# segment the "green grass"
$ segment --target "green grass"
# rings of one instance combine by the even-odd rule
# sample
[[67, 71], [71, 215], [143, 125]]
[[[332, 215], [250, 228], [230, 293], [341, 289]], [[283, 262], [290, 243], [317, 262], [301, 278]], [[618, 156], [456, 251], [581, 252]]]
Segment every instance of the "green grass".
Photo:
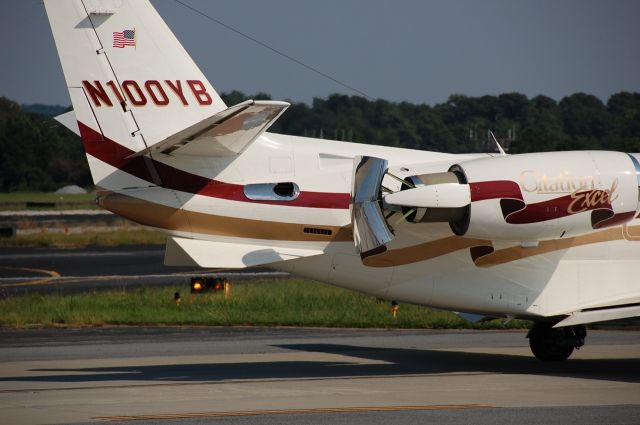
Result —
[[[223, 293], [189, 294], [189, 287], [149, 287], [129, 290], [105, 291], [74, 295], [28, 295], [0, 300], [0, 325], [19, 328], [33, 326], [94, 326], [117, 325], [198, 325], [221, 326], [249, 325], [256, 326], [302, 326], [376, 328], [503, 328], [503, 322], [498, 320], [478, 325], [471, 325], [450, 312], [409, 305], [401, 305], [396, 320], [391, 316], [389, 302], [379, 302], [373, 297], [311, 281], [296, 279], [278, 279], [274, 280], [260, 280], [234, 285], [230, 297], [226, 298]], [[511, 328], [527, 328], [527, 322], [513, 321], [507, 325]], [[173, 298], [175, 290], [182, 294], [181, 305], [175, 305]]]
[[24, 235], [17, 235], [12, 237], [0, 238], [0, 246], [5, 247], [23, 247], [30, 246], [67, 248], [87, 246], [91, 245], [106, 246], [164, 244], [167, 236], [160, 232], [143, 228], [136, 228], [134, 229], [117, 229], [110, 231], [85, 231], [81, 233], [52, 233], [46, 232]]
[[57, 209], [94, 209], [98, 208], [95, 202], [96, 193], [92, 192], [86, 194], [70, 195], [59, 195], [52, 192], [45, 193], [41, 192], [11, 192], [7, 193], [0, 193], [0, 210], [22, 210], [27, 209], [26, 202], [48, 202], [55, 203]]

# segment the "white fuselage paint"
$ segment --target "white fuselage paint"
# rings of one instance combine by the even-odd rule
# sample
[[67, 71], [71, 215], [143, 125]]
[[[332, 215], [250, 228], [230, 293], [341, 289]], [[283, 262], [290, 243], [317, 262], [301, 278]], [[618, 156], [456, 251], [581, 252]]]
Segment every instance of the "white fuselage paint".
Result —
[[[466, 248], [433, 258], [399, 266], [371, 267], [363, 265], [351, 242], [299, 242], [236, 238], [168, 231], [169, 234], [234, 243], [254, 243], [266, 245], [304, 247], [323, 250], [326, 254], [271, 264], [273, 268], [396, 301], [426, 305], [453, 310], [522, 317], [553, 316], [602, 305], [640, 303], [640, 291], [631, 278], [640, 272], [640, 257], [637, 253], [637, 242], [625, 239], [596, 243], [559, 250], [488, 267], [476, 267]], [[455, 155], [357, 144], [266, 133], [239, 157], [234, 159], [160, 156], [154, 159], [175, 167], [216, 180], [239, 184], [286, 181], [294, 181], [305, 191], [345, 193], [349, 191], [353, 157], [357, 155], [379, 156], [389, 160], [390, 168], [416, 163], [426, 169], [430, 165], [444, 171], [452, 164], [490, 155]], [[196, 212], [272, 222], [295, 223], [312, 223], [317, 225], [346, 226], [350, 224], [349, 209], [324, 209], [250, 203], [209, 197], [171, 190], [157, 188], [152, 190], [134, 189], [123, 192], [156, 203]], [[403, 221], [395, 225], [397, 237], [390, 245], [390, 249], [410, 246], [451, 236], [451, 231], [446, 223], [412, 224]], [[116, 176], [133, 177], [103, 163], [106, 176], [99, 185], [109, 190], [108, 180], [114, 179], [120, 188], [122, 183]], [[275, 159], [290, 166], [271, 170], [268, 165]], [[518, 242], [493, 243], [496, 248], [518, 247]], [[626, 226], [640, 225], [640, 220], [634, 220]]]

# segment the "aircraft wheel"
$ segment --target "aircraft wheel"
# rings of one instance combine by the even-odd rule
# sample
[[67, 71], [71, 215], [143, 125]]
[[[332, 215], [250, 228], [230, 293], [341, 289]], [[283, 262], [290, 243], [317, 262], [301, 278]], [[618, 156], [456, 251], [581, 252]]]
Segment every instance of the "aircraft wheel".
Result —
[[542, 361], [549, 362], [557, 362], [566, 360], [572, 353], [574, 349], [583, 345], [586, 334], [586, 330], [583, 326], [560, 328], [553, 328], [551, 323], [538, 322], [533, 326], [528, 335], [530, 347], [535, 357]]

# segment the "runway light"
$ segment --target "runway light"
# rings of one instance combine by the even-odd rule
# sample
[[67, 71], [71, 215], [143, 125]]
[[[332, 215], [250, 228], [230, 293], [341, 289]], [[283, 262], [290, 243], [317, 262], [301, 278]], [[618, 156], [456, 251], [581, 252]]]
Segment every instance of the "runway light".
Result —
[[205, 287], [204, 283], [204, 279], [200, 278], [191, 278], [191, 293], [201, 293], [204, 291]]
[[206, 278], [202, 277], [191, 277], [191, 293], [195, 293], [214, 292], [223, 291], [227, 296], [230, 292], [230, 288], [229, 284], [225, 278], [209, 277]]
[[174, 301], [176, 305], [179, 305], [181, 302], [181, 297], [179, 292], [175, 292], [174, 295]]
[[207, 278], [205, 282], [205, 289], [208, 291], [215, 292], [220, 291], [224, 289], [224, 278], [221, 278], [213, 277], [211, 278]]
[[397, 314], [399, 309], [399, 305], [396, 301], [392, 301], [391, 308], [391, 312], [394, 319], [398, 318], [397, 317]]

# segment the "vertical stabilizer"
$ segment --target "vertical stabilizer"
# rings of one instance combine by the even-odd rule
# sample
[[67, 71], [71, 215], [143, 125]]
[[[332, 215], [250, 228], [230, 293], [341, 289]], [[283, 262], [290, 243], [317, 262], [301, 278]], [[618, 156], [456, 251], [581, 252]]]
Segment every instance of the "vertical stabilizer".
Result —
[[[102, 162], [119, 169], [125, 169], [131, 165], [122, 159], [150, 146], [225, 109], [224, 103], [150, 3], [145, 0], [128, 1], [112, 0], [45, 0], [45, 5], [80, 130], [88, 156], [94, 181], [97, 185], [105, 172], [95, 168]], [[144, 162], [151, 181], [160, 183], [149, 157], [137, 161]]]

